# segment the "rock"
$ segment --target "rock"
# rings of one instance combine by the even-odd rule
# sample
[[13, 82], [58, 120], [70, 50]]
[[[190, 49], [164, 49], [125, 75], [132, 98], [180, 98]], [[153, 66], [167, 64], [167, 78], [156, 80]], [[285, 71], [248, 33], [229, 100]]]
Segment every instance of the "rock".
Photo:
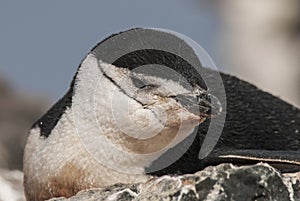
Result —
[[202, 171], [196, 173], [179, 176], [164, 176], [152, 179], [145, 183], [135, 184], [119, 184], [105, 188], [93, 189], [82, 191], [70, 198], [56, 198], [50, 200], [52, 201], [90, 201], [103, 200], [136, 201], [179, 200], [183, 201], [204, 200], [241, 200], [245, 201], [250, 200], [268, 200], [273, 201], [278, 200], [293, 201], [300, 200], [299, 185], [298, 174], [291, 174], [281, 175], [277, 170], [265, 163], [260, 163], [256, 165], [237, 167], [230, 164], [224, 164], [208, 167]]
[[25, 197], [23, 187], [23, 173], [19, 171], [15, 170], [16, 171], [12, 171], [1, 169], [0, 170], [0, 200], [3, 201], [25, 201]]
[[32, 125], [42, 114], [46, 109], [46, 105], [48, 105], [45, 100], [40, 97], [28, 95], [28, 94], [25, 95], [13, 89], [4, 79], [0, 77], [0, 168], [17, 169], [22, 170], [22, 165], [23, 151], [28, 131]]

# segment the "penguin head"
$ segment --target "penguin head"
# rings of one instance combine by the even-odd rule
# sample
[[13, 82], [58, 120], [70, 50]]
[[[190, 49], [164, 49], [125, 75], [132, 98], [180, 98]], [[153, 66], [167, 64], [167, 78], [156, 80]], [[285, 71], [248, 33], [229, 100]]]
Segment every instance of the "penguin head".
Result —
[[[174, 114], [182, 112], [183, 113], [188, 113], [191, 118], [190, 121], [194, 121], [198, 124], [202, 122], [207, 118], [217, 115], [221, 112], [221, 107], [217, 98], [198, 85], [191, 86], [187, 80], [179, 74], [171, 69], [155, 65], [142, 66], [131, 70], [127, 68], [110, 65], [108, 66], [101, 61], [98, 66], [107, 66], [106, 68], [102, 68], [103, 75], [113, 83], [121, 91], [130, 99], [134, 100], [144, 110], [156, 111], [160, 108], [164, 108], [165, 112], [171, 110]], [[162, 72], [163, 71], [169, 71], [167, 72]]]
[[[193, 65], [201, 65], [197, 58], [195, 63], [187, 61], [180, 56], [180, 52], [186, 51], [194, 56], [193, 50], [185, 43], [172, 34], [168, 37], [171, 42], [177, 44], [171, 51], [154, 48], [159, 42], [156, 38], [163, 37], [166, 43], [165, 33], [155, 30], [134, 29], [124, 33], [114, 35], [100, 43], [89, 53], [82, 63], [75, 78], [73, 103], [77, 106], [77, 115], [82, 117], [78, 122], [83, 125], [91, 124], [94, 120], [98, 126], [100, 134], [105, 136], [111, 142], [118, 145], [130, 152], [142, 154], [151, 153], [172, 147], [176, 145], [193, 132], [194, 128], [205, 120], [219, 114], [222, 109], [218, 99], [210, 93], [201, 77], [198, 77]], [[126, 48], [131, 50], [117, 57], [113, 56]], [[136, 44], [136, 35], [142, 44], [147, 44], [146, 48]], [[117, 44], [118, 38], [122, 34], [122, 44]], [[93, 121], [90, 116], [96, 117]], [[131, 36], [135, 42], [130, 41]], [[141, 41], [144, 36], [146, 41]], [[111, 40], [111, 44], [106, 44]], [[125, 41], [129, 41], [126, 45]]]

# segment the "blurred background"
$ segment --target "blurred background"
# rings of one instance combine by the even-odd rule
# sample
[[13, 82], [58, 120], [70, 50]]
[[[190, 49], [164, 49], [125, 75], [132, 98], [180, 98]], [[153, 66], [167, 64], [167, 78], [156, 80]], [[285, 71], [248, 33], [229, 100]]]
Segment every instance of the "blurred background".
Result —
[[66, 92], [78, 65], [91, 48], [98, 42], [113, 33], [133, 27], [152, 27], [168, 29], [184, 34], [193, 39], [205, 49], [215, 62], [219, 70], [235, 75], [254, 84], [263, 89], [295, 105], [300, 106], [300, 1], [294, 0], [201, 0], [193, 0], [181, 1], [177, 0], [127, 1], [98, 1], [94, 0], [86, 1], [67, 0], [61, 1], [56, 0], [48, 1], [28, 0], [30, 1], [1, 0], [0, 5], [0, 168], [15, 169], [22, 169], [22, 154], [27, 131], [35, 120]]

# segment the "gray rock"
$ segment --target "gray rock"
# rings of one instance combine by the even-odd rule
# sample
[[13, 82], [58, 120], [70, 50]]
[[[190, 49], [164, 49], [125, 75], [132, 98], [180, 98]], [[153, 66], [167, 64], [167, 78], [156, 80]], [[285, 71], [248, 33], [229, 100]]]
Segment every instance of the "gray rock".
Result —
[[229, 164], [223, 164], [213, 167], [209, 167], [202, 171], [192, 174], [177, 176], [164, 176], [150, 180], [143, 184], [119, 184], [105, 188], [87, 190], [79, 192], [76, 196], [69, 198], [59, 198], [51, 199], [51, 201], [86, 201], [107, 200], [130, 201], [167, 201], [178, 200], [182, 201], [205, 200], [234, 200], [240, 200], [244, 201], [251, 200], [263, 201], [267, 200], [274, 201], [295, 201], [300, 200], [299, 186], [299, 175], [293, 174], [282, 175], [272, 167], [267, 164], [260, 163], [256, 165], [239, 167]]

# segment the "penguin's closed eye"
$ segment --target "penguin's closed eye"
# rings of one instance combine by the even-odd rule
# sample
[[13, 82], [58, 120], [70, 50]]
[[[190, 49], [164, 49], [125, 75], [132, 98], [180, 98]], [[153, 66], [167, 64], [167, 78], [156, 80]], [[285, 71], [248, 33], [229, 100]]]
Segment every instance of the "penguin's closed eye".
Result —
[[155, 89], [153, 88], [158, 88], [159, 86], [160, 85], [148, 83], [139, 79], [140, 78], [131, 77], [132, 82], [134, 85], [136, 87], [141, 90], [141, 89], [146, 90]]

